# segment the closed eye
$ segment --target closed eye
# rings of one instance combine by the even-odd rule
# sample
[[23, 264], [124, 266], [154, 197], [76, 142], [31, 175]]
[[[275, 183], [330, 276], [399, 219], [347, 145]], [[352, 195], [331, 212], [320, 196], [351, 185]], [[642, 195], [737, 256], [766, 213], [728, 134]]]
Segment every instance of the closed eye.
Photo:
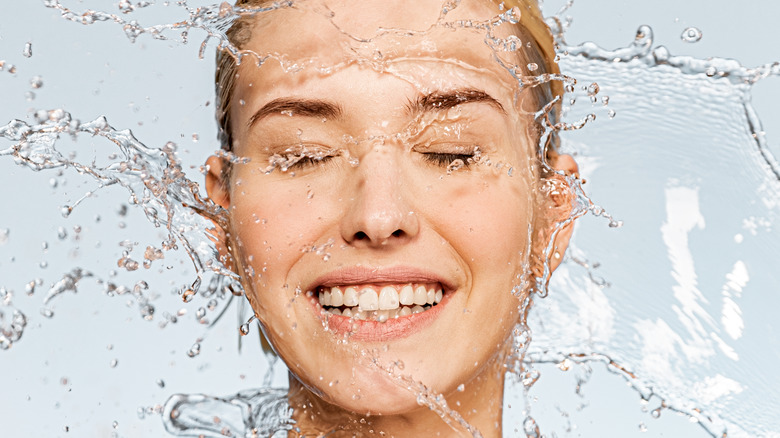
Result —
[[316, 165], [325, 164], [335, 157], [341, 154], [337, 151], [307, 146], [304, 147], [294, 152], [290, 151], [282, 154], [275, 154], [268, 159], [272, 168], [277, 168], [284, 172], [291, 170], [302, 170], [312, 167]]

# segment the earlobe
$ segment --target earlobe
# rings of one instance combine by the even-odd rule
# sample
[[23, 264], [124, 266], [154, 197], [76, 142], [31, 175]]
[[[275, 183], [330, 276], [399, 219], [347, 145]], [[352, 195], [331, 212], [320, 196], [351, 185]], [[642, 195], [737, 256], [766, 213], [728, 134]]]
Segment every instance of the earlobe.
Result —
[[230, 197], [229, 188], [224, 178], [226, 165], [225, 160], [216, 156], [212, 156], [207, 159], [206, 165], [207, 169], [205, 185], [208, 196], [214, 202], [227, 210], [230, 205]]

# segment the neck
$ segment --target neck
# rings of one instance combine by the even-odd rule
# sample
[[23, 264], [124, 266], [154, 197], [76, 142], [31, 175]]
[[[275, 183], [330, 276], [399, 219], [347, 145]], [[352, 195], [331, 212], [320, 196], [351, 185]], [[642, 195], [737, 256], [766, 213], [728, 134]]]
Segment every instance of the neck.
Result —
[[[357, 413], [348, 411], [324, 400], [310, 390], [291, 374], [288, 397], [296, 425], [290, 436], [378, 436], [386, 437], [417, 436], [501, 437], [504, 378], [504, 359], [499, 358], [486, 365], [478, 375], [458, 389], [443, 395], [445, 402], [437, 401], [437, 394], [410, 389], [410, 396], [418, 399], [419, 408], [401, 414], [385, 415], [378, 413]], [[399, 377], [399, 385], [409, 386]]]

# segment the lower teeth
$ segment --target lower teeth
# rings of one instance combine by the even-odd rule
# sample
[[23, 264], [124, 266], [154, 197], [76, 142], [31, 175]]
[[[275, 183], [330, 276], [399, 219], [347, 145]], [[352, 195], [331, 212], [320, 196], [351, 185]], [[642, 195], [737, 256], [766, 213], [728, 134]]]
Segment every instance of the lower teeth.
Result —
[[354, 307], [331, 307], [327, 306], [324, 308], [325, 312], [335, 315], [345, 316], [357, 320], [371, 320], [380, 322], [384, 322], [388, 320], [410, 315], [424, 312], [432, 307], [431, 305], [422, 306], [416, 305], [414, 306], [402, 306], [396, 309], [390, 310], [366, 311], [361, 311]]

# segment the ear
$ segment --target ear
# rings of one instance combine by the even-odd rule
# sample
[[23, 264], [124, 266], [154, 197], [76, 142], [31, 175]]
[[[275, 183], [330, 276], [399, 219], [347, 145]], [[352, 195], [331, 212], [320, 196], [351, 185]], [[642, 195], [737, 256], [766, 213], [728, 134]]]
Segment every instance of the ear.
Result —
[[215, 156], [211, 156], [207, 159], [206, 166], [207, 170], [206, 177], [206, 190], [210, 199], [228, 211], [230, 205], [230, 194], [228, 184], [225, 178], [226, 164], [224, 159]]
[[[226, 210], [230, 209], [230, 197], [229, 184], [226, 180], [225, 175], [225, 160], [216, 156], [212, 156], [207, 159], [206, 166], [207, 170], [205, 183], [207, 194], [211, 200]], [[210, 231], [211, 239], [215, 244], [219, 254], [220, 262], [228, 269], [234, 272], [238, 272], [237, 267], [230, 251], [229, 230], [222, 227], [228, 224], [221, 225], [213, 220], [214, 226]]]
[[[568, 247], [571, 236], [573, 232], [574, 222], [571, 222], [561, 229], [556, 236], [553, 248], [553, 252], [550, 258], [550, 269], [552, 273], [561, 263], [566, 250]], [[552, 164], [555, 170], [567, 172], [567, 174], [578, 175], [579, 167], [571, 155], [563, 154], [557, 156]]]

